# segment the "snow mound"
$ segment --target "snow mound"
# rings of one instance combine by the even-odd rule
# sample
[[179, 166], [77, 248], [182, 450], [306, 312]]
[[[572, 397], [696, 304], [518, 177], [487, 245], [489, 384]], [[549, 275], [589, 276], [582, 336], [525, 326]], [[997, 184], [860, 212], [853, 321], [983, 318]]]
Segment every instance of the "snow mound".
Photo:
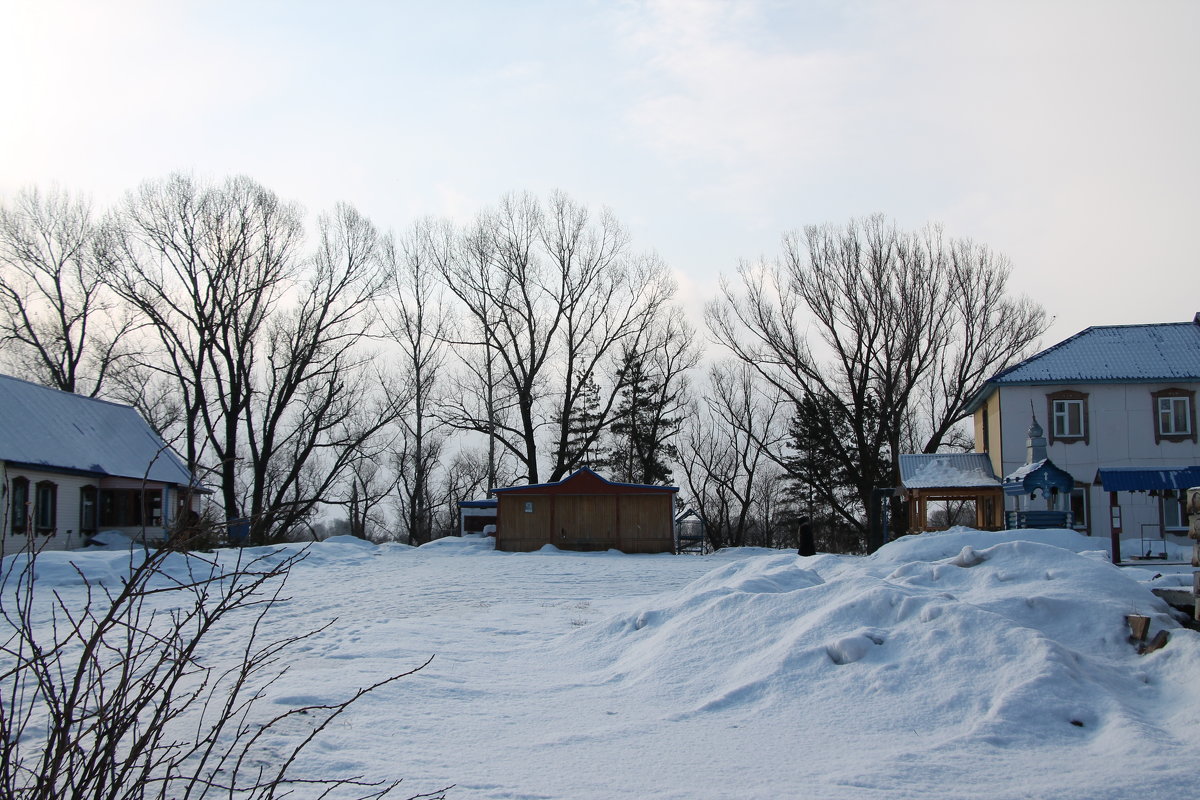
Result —
[[342, 534], [329, 537], [322, 541], [324, 544], [337, 545], [346, 545], [366, 549], [374, 549], [378, 546], [366, 539], [346, 534]]
[[1068, 529], [1023, 529], [991, 532], [959, 527], [943, 531], [903, 536], [883, 546], [871, 558], [880, 561], [890, 561], [896, 563], [921, 560], [930, 561], [950, 557], [961, 552], [963, 547], [971, 547], [978, 551], [1001, 543], [1015, 541], [1035, 542], [1050, 545], [1077, 553], [1099, 552], [1106, 544], [1099, 540]]
[[[1034, 532], [1030, 541], [962, 531], [927, 537], [907, 537], [866, 558], [781, 555], [756, 557], [719, 567], [673, 594], [659, 596], [656, 603], [576, 631], [570, 642], [599, 658], [597, 683], [648, 687], [679, 707], [679, 720], [735, 710], [766, 713], [801, 692], [812, 715], [826, 715], [831, 726], [847, 713], [869, 719], [878, 732], [903, 739], [935, 732], [945, 743], [1029, 747], [1148, 724], [1149, 718], [1182, 736], [1194, 715], [1176, 690], [1200, 684], [1200, 636], [1177, 625], [1168, 607], [1143, 585], [1110, 564], [1083, 554], [1086, 538], [1067, 531]], [[1124, 619], [1130, 612], [1151, 615], [1153, 630], [1169, 629], [1173, 638], [1167, 649], [1138, 657]]]
[[84, 548], [107, 549], [118, 549], [127, 550], [139, 544], [119, 531], [101, 531], [89, 537], [85, 543]]
[[436, 552], [440, 555], [476, 555], [488, 551], [495, 551], [495, 539], [491, 537], [473, 536], [460, 537], [455, 535], [436, 539], [419, 546], [418, 550], [425, 553]]

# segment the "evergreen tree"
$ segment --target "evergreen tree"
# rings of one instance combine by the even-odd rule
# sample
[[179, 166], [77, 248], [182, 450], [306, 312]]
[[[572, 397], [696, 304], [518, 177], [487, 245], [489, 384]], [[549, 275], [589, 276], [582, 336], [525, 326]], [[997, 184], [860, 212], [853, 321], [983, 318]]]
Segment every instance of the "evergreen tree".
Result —
[[[866, 548], [866, 540], [856, 518], [848, 515], [845, 510], [856, 508], [853, 475], [868, 474], [879, 485], [888, 485], [892, 477], [890, 453], [860, 446], [861, 437], [857, 435], [847, 409], [832, 398], [807, 393], [800, 399], [790, 425], [790, 436], [793, 455], [785, 461], [796, 505], [822, 523], [818, 526], [826, 536], [837, 538], [837, 543], [827, 543], [825, 548], [839, 552], [857, 552]], [[867, 417], [873, 425], [882, 424], [870, 401], [866, 401]]]
[[[557, 462], [564, 464], [577, 463], [587, 466], [594, 466], [592, 456], [599, 451], [599, 438], [603, 425], [604, 411], [601, 405], [600, 387], [593, 375], [582, 375], [577, 376], [578, 394], [567, 423], [567, 436], [559, 446], [562, 451], [557, 454]], [[556, 413], [554, 420], [555, 427], [561, 424], [561, 413]]]
[[612, 479], [623, 482], [646, 484], [666, 484], [671, 482], [670, 461], [678, 458], [676, 447], [670, 441], [681, 427], [681, 419], [675, 415], [679, 408], [682, 390], [678, 382], [673, 385], [653, 368], [645, 352], [625, 351], [618, 373], [619, 400], [610, 429], [610, 444], [603, 464], [608, 470]]

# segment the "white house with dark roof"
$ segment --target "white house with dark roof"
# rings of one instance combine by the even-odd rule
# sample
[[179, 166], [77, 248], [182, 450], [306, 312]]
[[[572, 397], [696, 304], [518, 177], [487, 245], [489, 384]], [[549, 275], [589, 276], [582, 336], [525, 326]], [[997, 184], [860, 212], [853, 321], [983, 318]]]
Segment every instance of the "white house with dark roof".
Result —
[[1200, 478], [1200, 442], [1197, 435], [1196, 393], [1200, 390], [1200, 317], [1199, 313], [1191, 322], [1091, 327], [993, 376], [968, 405], [974, 416], [976, 452], [986, 453], [996, 475], [1011, 475], [1026, 459], [1026, 432], [1034, 415], [1045, 422], [1048, 458], [1075, 479], [1070, 501], [1075, 527], [1092, 535], [1114, 536], [1126, 556], [1165, 553], [1164, 543], [1176, 538], [1183, 543], [1187, 527], [1182, 492]]
[[0, 374], [0, 536], [5, 556], [32, 545], [49, 549], [73, 549], [100, 530], [117, 530], [133, 538], [154, 542], [164, 540], [179, 514], [194, 509], [194, 480], [184, 464], [132, 407], [64, 392]]

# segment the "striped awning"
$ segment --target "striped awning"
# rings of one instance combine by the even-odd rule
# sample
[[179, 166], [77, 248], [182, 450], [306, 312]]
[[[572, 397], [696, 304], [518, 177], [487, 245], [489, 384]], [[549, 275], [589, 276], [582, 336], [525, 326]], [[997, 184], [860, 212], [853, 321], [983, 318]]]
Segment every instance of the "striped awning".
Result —
[[1101, 484], [1105, 491], [1116, 492], [1126, 491], [1179, 490], [1200, 486], [1200, 466], [1187, 466], [1185, 467], [1103, 467], [1098, 470], [1096, 482]]

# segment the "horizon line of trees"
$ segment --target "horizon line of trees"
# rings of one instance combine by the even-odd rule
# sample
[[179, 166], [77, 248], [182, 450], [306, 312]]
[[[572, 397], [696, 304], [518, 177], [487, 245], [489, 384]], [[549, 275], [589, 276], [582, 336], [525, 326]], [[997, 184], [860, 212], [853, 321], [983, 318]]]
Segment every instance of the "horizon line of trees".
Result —
[[55, 388], [132, 404], [218, 494], [225, 517], [250, 519], [252, 542], [307, 537], [331, 528], [318, 520], [323, 507], [341, 507], [353, 535], [421, 542], [456, 530], [456, 502], [507, 483], [556, 481], [585, 464], [623, 483], [680, 483], [683, 501], [700, 515], [712, 545], [793, 546], [800, 518], [812, 520], [822, 548], [860, 552], [880, 544], [871, 538], [874, 489], [898, 485], [898, 454], [965, 448], [964, 407], [986, 378], [1028, 354], [1048, 324], [1040, 305], [1008, 294], [1009, 261], [983, 245], [946, 237], [938, 225], [905, 232], [881, 215], [786, 234], [779, 259], [742, 263], [705, 307], [704, 326], [723, 358], [708, 358], [676, 299], [670, 270], [654, 252], [638, 250], [611, 210], [592, 211], [564, 194], [508, 194], [464, 224], [430, 217], [416, 221], [399, 235], [382, 231], [350, 205], [340, 203], [307, 226], [300, 208], [245, 176], [210, 182], [177, 174], [145, 182], [103, 213], [65, 190], [24, 189], [0, 206], [0, 369]]

